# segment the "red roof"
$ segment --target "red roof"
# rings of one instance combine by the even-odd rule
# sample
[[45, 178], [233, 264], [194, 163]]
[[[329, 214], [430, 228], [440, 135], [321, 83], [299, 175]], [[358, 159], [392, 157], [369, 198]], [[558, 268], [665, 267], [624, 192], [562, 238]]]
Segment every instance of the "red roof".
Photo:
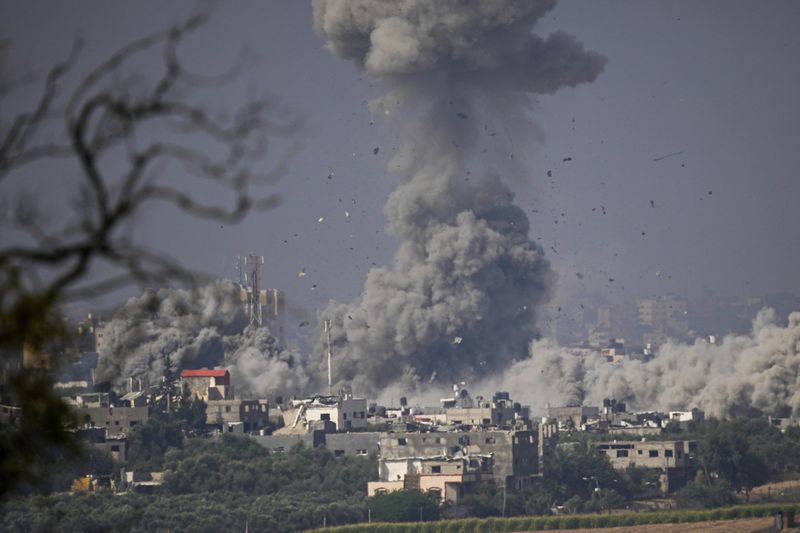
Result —
[[184, 369], [181, 373], [181, 378], [188, 377], [229, 377], [229, 372], [225, 369]]

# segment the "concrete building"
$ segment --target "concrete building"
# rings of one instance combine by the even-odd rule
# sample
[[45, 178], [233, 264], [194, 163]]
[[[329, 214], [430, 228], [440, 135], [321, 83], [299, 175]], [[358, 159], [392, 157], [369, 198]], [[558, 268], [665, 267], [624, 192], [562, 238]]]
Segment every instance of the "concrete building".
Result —
[[110, 437], [121, 435], [126, 435], [130, 430], [138, 424], [146, 422], [149, 417], [149, 407], [117, 407], [107, 406], [105, 407], [78, 407], [77, 410], [80, 422], [86, 426], [93, 427], [107, 428], [107, 435]]
[[492, 477], [492, 456], [474, 456], [469, 458], [462, 457], [456, 458], [443, 457], [395, 459], [383, 461], [380, 466], [380, 481], [368, 482], [368, 496], [373, 495], [401, 490], [418, 490], [425, 493], [436, 495], [442, 503], [455, 503], [465, 494], [470, 484]]
[[367, 401], [363, 398], [355, 398], [349, 393], [344, 393], [337, 396], [325, 396], [319, 395], [300, 400], [294, 400], [289, 408], [283, 411], [284, 427], [279, 430], [282, 434], [306, 431], [310, 424], [316, 421], [329, 421], [333, 423], [336, 431], [364, 430], [367, 426]]
[[216, 427], [222, 431], [232, 433], [237, 433], [236, 424], [242, 424], [241, 431], [245, 433], [254, 432], [268, 425], [268, 400], [246, 400], [224, 399], [216, 400], [208, 399], [206, 403], [206, 421], [207, 425]]
[[110, 457], [116, 461], [123, 462], [127, 461], [128, 442], [126, 436], [121, 434], [113, 435], [109, 435], [107, 427], [91, 427], [82, 429], [76, 430], [76, 434], [78, 438], [90, 444], [94, 447], [107, 453]]
[[364, 456], [377, 455], [379, 451], [380, 432], [357, 432], [355, 433], [330, 433], [324, 436], [325, 445], [336, 457], [351, 456]]
[[528, 486], [532, 477], [540, 473], [538, 454], [538, 436], [537, 431], [494, 430], [490, 431], [412, 433], [382, 433], [380, 437], [379, 475], [381, 481], [398, 481], [398, 479], [389, 479], [390, 475], [398, 476], [390, 470], [388, 465], [409, 460], [417, 460], [438, 458], [455, 459], [465, 458], [473, 469], [482, 457], [491, 457], [492, 465], [490, 478], [498, 485], [510, 488], [522, 488]]
[[230, 382], [230, 373], [225, 369], [184, 369], [181, 373], [180, 379], [181, 383], [181, 387], [187, 386], [190, 392], [197, 398], [201, 399], [206, 402], [210, 400], [232, 400], [234, 396], [233, 388]]
[[579, 429], [591, 420], [598, 420], [600, 417], [600, 408], [596, 406], [565, 406], [553, 407], [548, 405], [546, 409], [547, 413], [547, 418], [556, 420], [560, 428], [568, 429], [569, 428], [577, 428]]
[[686, 482], [692, 469], [695, 465], [694, 459], [697, 449], [697, 441], [643, 441], [619, 441], [599, 443], [595, 446], [599, 454], [606, 455], [615, 469], [624, 470], [631, 466], [650, 469], [661, 470], [660, 482], [662, 492], [666, 494], [675, 490]]
[[491, 427], [507, 427], [524, 424], [528, 421], [528, 408], [512, 402], [507, 392], [496, 392], [490, 402], [479, 396], [473, 401], [464, 388], [460, 389], [455, 385], [456, 398], [441, 400], [445, 406], [445, 424], [456, 426]]

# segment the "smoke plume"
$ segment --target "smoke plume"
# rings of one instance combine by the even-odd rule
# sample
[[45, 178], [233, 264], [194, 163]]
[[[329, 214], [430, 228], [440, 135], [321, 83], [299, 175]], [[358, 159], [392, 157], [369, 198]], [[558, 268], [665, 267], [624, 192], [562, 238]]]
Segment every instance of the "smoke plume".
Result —
[[[491, 136], [488, 125], [513, 123], [526, 109], [528, 95], [593, 81], [605, 65], [604, 57], [584, 49], [573, 37], [560, 31], [544, 39], [530, 32], [535, 23], [554, 6], [554, 1], [480, 0], [313, 0], [314, 26], [330, 51], [338, 57], [355, 61], [363, 70], [389, 88], [389, 94], [373, 103], [394, 126], [402, 119], [415, 122], [411, 139], [390, 162], [389, 169], [402, 180], [385, 205], [389, 233], [402, 240], [391, 268], [377, 267], [369, 271], [360, 302], [331, 304], [320, 316], [331, 320], [335, 380], [353, 385], [360, 393], [372, 393], [396, 382], [413, 391], [419, 384], [446, 383], [491, 374], [525, 355], [529, 341], [536, 337], [537, 309], [548, 297], [554, 277], [542, 251], [530, 237], [528, 218], [513, 202], [513, 195], [494, 169], [497, 153], [481, 154], [476, 145]], [[324, 351], [325, 338], [320, 340], [316, 351]], [[505, 146], [502, 159], [514, 157]]]
[[780, 325], [774, 311], [765, 308], [754, 319], [751, 333], [747, 335], [726, 335], [718, 345], [697, 341], [692, 344], [672, 342], [662, 345], [650, 361], [625, 360], [619, 365], [608, 364], [597, 352], [582, 358], [548, 341], [536, 341], [531, 344], [530, 358], [512, 365], [502, 378], [483, 385], [484, 389], [509, 389], [514, 397], [530, 404], [535, 412], [543, 413], [544, 404], [559, 405], [599, 405], [605, 397], [627, 402], [632, 409], [672, 410], [698, 408], [715, 417], [726, 417], [756, 409], [766, 414], [779, 416], [800, 415], [800, 311], [789, 314], [787, 327]]
[[165, 376], [178, 376], [183, 368], [225, 367], [230, 370], [238, 393], [265, 396], [269, 393], [297, 392], [307, 384], [304, 370], [297, 363], [297, 355], [284, 349], [266, 328], [246, 328], [248, 322], [239, 299], [239, 292], [232, 282], [220, 280], [193, 290], [170, 289], [148, 290], [142, 296], [129, 299], [103, 328], [104, 343], [101, 348], [95, 379], [99, 382], [110, 382], [119, 390], [124, 390], [127, 377], [141, 378], [151, 384], [156, 384]]

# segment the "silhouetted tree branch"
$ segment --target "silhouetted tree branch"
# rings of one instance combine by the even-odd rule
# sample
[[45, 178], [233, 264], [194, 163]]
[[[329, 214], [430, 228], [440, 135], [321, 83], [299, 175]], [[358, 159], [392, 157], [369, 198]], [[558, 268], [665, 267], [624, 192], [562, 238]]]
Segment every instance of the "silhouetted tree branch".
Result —
[[[185, 69], [177, 50], [180, 43], [207, 21], [207, 13], [200, 13], [179, 24], [130, 43], [110, 55], [68, 90], [83, 44], [76, 40], [63, 60], [47, 71], [40, 93], [31, 109], [6, 118], [7, 106], [0, 107], [0, 189], [8, 201], [12, 175], [39, 171], [35, 164], [49, 160], [68, 160], [77, 164], [77, 208], [54, 225], [44, 214], [33, 195], [18, 194], [9, 223], [25, 237], [0, 245], [0, 345], [6, 370], [24, 345], [38, 351], [68, 338], [58, 307], [67, 300], [98, 295], [131, 282], [163, 284], [172, 281], [192, 281], [194, 273], [160, 251], [146, 247], [129, 236], [135, 216], [154, 200], [170, 205], [190, 216], [231, 224], [240, 221], [249, 211], [273, 208], [281, 200], [275, 193], [259, 197], [252, 188], [271, 183], [285, 171], [286, 157], [261, 174], [253, 173], [253, 165], [267, 154], [268, 136], [293, 134], [297, 126], [296, 117], [280, 112], [267, 98], [257, 97], [240, 104], [225, 118], [192, 101], [193, 92], [233, 81], [241, 71], [243, 58], [219, 76], [202, 76]], [[63, 423], [63, 410], [51, 391], [36, 389], [23, 374], [6, 371], [2, 400], [20, 403], [26, 416], [42, 411], [41, 423]], [[19, 441], [10, 427], [0, 427], [1, 498], [39, 458], [17, 453]], [[193, 188], [180, 186], [165, 178], [164, 168], [180, 167], [187, 176], [213, 184], [227, 203], [208, 202], [193, 194]], [[138, 55], [159, 53], [162, 71], [154, 79], [125, 73]], [[6, 65], [0, 64], [0, 98], [6, 99], [15, 89]], [[98, 281], [86, 277], [97, 263], [112, 265], [115, 274]], [[32, 408], [32, 398], [50, 403], [46, 410]], [[31, 418], [25, 428], [36, 427], [37, 420]], [[7, 468], [17, 452], [14, 471]], [[5, 56], [6, 43], [2, 43], [0, 59]], [[50, 439], [57, 445], [63, 434]], [[61, 181], [61, 174], [47, 177]]]

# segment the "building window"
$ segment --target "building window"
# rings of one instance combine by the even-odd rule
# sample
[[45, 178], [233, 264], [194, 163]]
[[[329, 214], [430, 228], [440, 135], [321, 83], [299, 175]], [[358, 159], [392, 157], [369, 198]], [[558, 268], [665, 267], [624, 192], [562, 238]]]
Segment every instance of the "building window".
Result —
[[665, 457], [669, 458], [673, 457], [673, 450], [668, 450], [670, 449], [666, 450], [665, 451]]
[[325, 413], [320, 415], [320, 420], [326, 421], [330, 421], [330, 415], [329, 413]]
[[616, 456], [617, 458], [621, 458], [628, 457], [628, 450], [617, 450], [616, 452]]
[[357, 449], [356, 452], [357, 455], [361, 455], [364, 456], [368, 455], [367, 449]]
[[484, 426], [485, 425], [490, 425], [491, 423], [491, 419], [489, 418], [483, 418], [482, 422]]
[[342, 416], [343, 416], [343, 420], [347, 420], [347, 413], [343, 413]]
[[642, 455], [643, 453], [643, 452], [641, 449], [637, 451], [638, 455]]
[[129, 427], [133, 427], [137, 425], [138, 423], [138, 421], [130, 421], [129, 423]]
[[229, 413], [230, 411], [231, 413], [231, 408], [230, 406], [226, 406], [225, 408], [225, 412]]
[[114, 452], [120, 452], [119, 445], [115, 444], [116, 445], [111, 445], [111, 451]]
[[441, 466], [432, 466], [431, 469], [431, 473], [436, 474], [442, 473], [441, 472]]
[[649, 456], [650, 458], [654, 458], [659, 457], [659, 453], [658, 450], [649, 450]]
[[678, 459], [682, 458], [682, 453], [679, 449], [677, 452], [677, 457]]
[[493, 437], [486, 437], [485, 442], [487, 444], [494, 444], [495, 442], [495, 438]]
[[341, 457], [345, 455], [345, 451], [343, 450], [335, 450], [334, 453], [335, 457]]
[[114, 425], [118, 426], [120, 425], [120, 421], [119, 420], [115, 420], [114, 423]]
[[405, 438], [398, 438], [398, 445], [403, 446], [405, 446], [407, 443], [407, 439]]

